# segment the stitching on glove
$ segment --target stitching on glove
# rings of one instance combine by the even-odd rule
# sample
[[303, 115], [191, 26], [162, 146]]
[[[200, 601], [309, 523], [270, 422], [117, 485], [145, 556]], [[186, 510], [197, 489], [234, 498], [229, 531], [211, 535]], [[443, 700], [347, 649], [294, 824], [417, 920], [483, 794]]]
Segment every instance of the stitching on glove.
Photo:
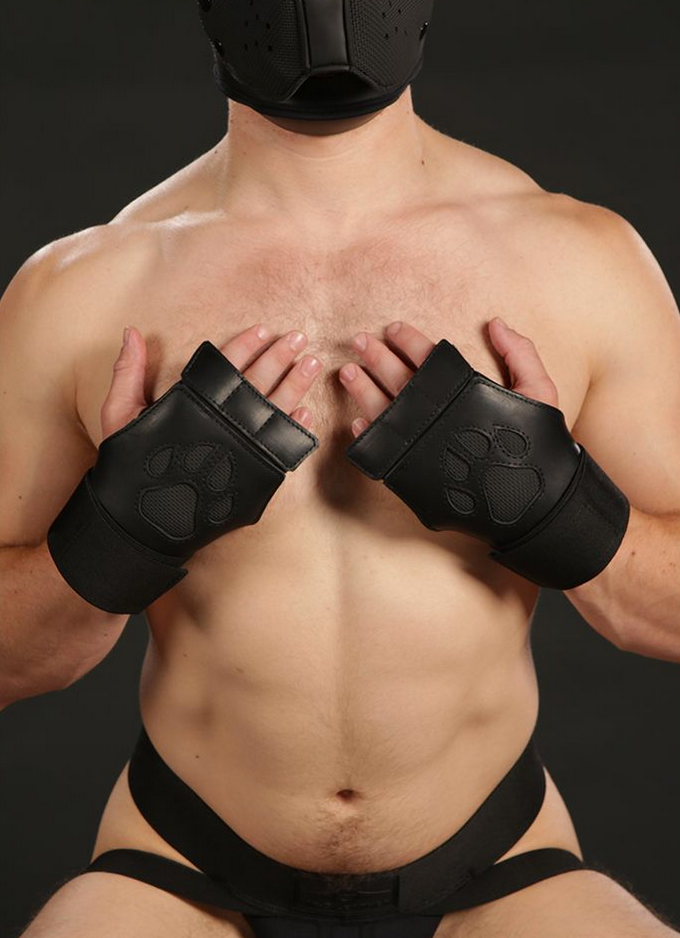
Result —
[[[407, 438], [401, 437], [404, 441], [404, 446], [409, 446], [416, 441], [426, 427], [432, 422], [432, 418], [441, 410], [440, 417], [449, 406], [459, 390], [460, 385], [454, 388], [447, 397], [444, 403], [440, 404], [435, 404], [428, 395], [424, 394], [420, 388], [415, 385], [413, 389], [417, 391], [420, 395], [434, 405], [434, 410], [432, 410], [419, 426], [415, 428], [412, 435]], [[377, 420], [383, 420], [389, 409], [393, 406], [397, 399], [397, 397], [387, 409]], [[401, 458], [402, 454], [400, 453], [397, 458]], [[369, 427], [365, 432], [368, 432]]]
[[147, 407], [142, 410], [138, 416], [119, 429], [102, 440], [100, 446], [124, 433], [140, 423], [144, 420], [152, 413], [169, 397], [179, 388], [181, 383], [177, 382], [168, 388], [157, 400]]
[[[178, 385], [178, 390], [201, 408], [210, 418], [214, 422], [240, 444], [243, 444], [242, 438], [233, 431], [230, 426], [226, 417], [219, 419], [209, 407], [204, 403], [200, 394], [187, 386]], [[279, 474], [281, 471], [278, 467], [274, 467], [259, 454], [256, 450], [251, 447], [250, 451], [254, 458], [271, 472]], [[248, 434], [248, 439], [250, 442], [250, 434]], [[264, 450], [268, 448], [263, 446]]]
[[[235, 368], [242, 382], [237, 385], [221, 404], [205, 392], [199, 392], [207, 398], [219, 409], [225, 406], [233, 395], [242, 385], [272, 412], [270, 416], [257, 432], [258, 434], [274, 415], [278, 415], [288, 422], [295, 431], [309, 439], [312, 445], [316, 445], [316, 438], [277, 406], [273, 404], [252, 385], [239, 370]], [[255, 439], [257, 434], [253, 434], [233, 416], [229, 413], [229, 418], [239, 425], [249, 437]], [[277, 459], [280, 458], [259, 439], [257, 443]], [[306, 453], [294, 464], [293, 469], [301, 463], [308, 453]]]
[[186, 562], [186, 557], [178, 557], [163, 553], [147, 546], [128, 533], [107, 510], [100, 501], [90, 482], [89, 471], [84, 478], [90, 501], [99, 516], [117, 536], [144, 558], [164, 568], [178, 569], [177, 565]]
[[[475, 372], [467, 375], [457, 384], [452, 388], [443, 402], [435, 404], [428, 395], [423, 392], [416, 381], [417, 371], [410, 380], [387, 407], [355, 440], [351, 447], [356, 447], [360, 440], [369, 434], [371, 430], [379, 424], [390, 426], [385, 423], [386, 417], [399, 400], [408, 392], [415, 390], [426, 400], [433, 404], [435, 408], [413, 432], [412, 436], [408, 438], [403, 437], [395, 431], [394, 432], [404, 440], [404, 445], [409, 446], [428, 425], [439, 410], [444, 411], [459, 392], [461, 387], [474, 376]], [[424, 367], [437, 349], [437, 345], [420, 367]], [[401, 458], [403, 454], [399, 452], [397, 459]]]
[[524, 459], [528, 457], [530, 453], [533, 444], [530, 437], [519, 428], [494, 422], [493, 426], [495, 432], [495, 429], [504, 429], [512, 432], [520, 436], [524, 439], [526, 446], [526, 451], [524, 456], [519, 457], [514, 453], [506, 448], [503, 444], [499, 435], [494, 432], [494, 440], [501, 450], [512, 459], [516, 459], [520, 458]]
[[[223, 443], [215, 445], [219, 451], [217, 459], [213, 456], [205, 460], [209, 468], [202, 467], [192, 473], [185, 469], [188, 477], [174, 482], [163, 482], [163, 476], [152, 477], [158, 484], [141, 488], [137, 492], [136, 507], [138, 517], [164, 535], [168, 540], [180, 542], [195, 535], [198, 521], [215, 525], [224, 523], [224, 519], [214, 522], [208, 516], [211, 507], [226, 496], [231, 497], [233, 502], [237, 502], [238, 496], [237, 480], [240, 472], [238, 463], [229, 449]], [[196, 494], [197, 498], [194, 514], [194, 528], [189, 534], [177, 536], [172, 534], [149, 517], [142, 509], [142, 500], [147, 493], [165, 490], [174, 485], [186, 485], [192, 488]], [[231, 473], [228, 486], [225, 490], [217, 492], [211, 489], [207, 482], [208, 477], [227, 458], [231, 464]], [[170, 465], [163, 475], [169, 475], [175, 462], [181, 460], [182, 451], [192, 445], [174, 444]]]
[[[480, 461], [485, 461], [486, 457], [478, 457], [462, 448], [456, 445], [455, 435], [468, 430], [472, 430], [485, 435], [490, 440], [490, 453], [495, 445], [499, 445], [496, 435], [489, 432], [475, 425], [464, 425], [448, 431], [450, 438], [445, 435], [440, 445], [439, 466], [442, 477], [447, 479], [447, 473], [445, 461], [446, 452], [449, 448], [469, 465], [471, 474], [475, 471], [474, 464]], [[546, 487], [545, 476], [540, 466], [526, 461], [525, 457], [512, 457], [510, 462], [489, 461], [484, 468], [490, 468], [495, 466], [512, 469], [530, 468], [535, 470], [539, 477], [539, 490], [533, 498], [524, 513], [538, 501], [545, 493]], [[470, 496], [476, 506], [478, 501], [474, 496], [474, 489], [465, 480], [451, 485], [444, 485], [440, 492], [442, 504], [449, 511], [452, 507], [446, 494], [449, 489], [458, 490]], [[505, 522], [497, 519], [494, 515], [486, 492], [481, 482], [480, 470], [477, 470], [477, 483], [484, 500], [484, 504], [488, 517], [497, 524], [501, 525], [515, 522]], [[514, 426], [504, 428], [515, 430]]]

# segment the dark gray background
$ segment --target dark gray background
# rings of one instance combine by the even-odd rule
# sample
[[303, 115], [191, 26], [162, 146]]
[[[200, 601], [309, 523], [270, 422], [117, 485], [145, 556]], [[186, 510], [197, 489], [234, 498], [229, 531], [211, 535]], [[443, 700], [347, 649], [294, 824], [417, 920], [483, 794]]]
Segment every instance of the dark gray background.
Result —
[[[419, 113], [441, 130], [514, 161], [546, 188], [610, 207], [634, 223], [654, 252], [678, 296], [678, 228], [680, 133], [679, 19], [676, 0], [438, 0], [425, 69], [414, 92]], [[0, 55], [2, 74], [2, 241], [0, 283], [4, 286], [24, 259], [43, 244], [79, 229], [105, 221], [134, 197], [206, 150], [223, 132], [226, 106], [210, 79], [210, 55], [191, 0], [119, 0], [107, 4], [83, 0], [36, 0], [3, 8]], [[534, 646], [542, 693], [539, 739], [543, 755], [570, 808], [588, 858], [607, 869], [680, 927], [680, 737], [677, 730], [680, 683], [678, 666], [621, 653], [589, 628], [560, 593], [543, 592], [534, 624]], [[110, 657], [71, 689], [11, 706], [0, 715], [0, 804], [2, 936], [13, 938], [60, 880], [87, 861], [104, 801], [130, 750], [138, 729], [137, 681], [147, 635], [143, 618], [133, 619]]]

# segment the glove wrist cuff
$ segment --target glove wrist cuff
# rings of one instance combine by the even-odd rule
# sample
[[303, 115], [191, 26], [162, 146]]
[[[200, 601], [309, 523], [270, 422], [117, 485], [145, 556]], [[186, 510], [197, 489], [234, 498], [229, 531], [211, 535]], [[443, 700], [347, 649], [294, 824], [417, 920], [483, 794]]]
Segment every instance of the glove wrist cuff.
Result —
[[580, 461], [573, 479], [562, 497], [549, 514], [531, 531], [516, 542], [497, 547], [490, 555], [495, 561], [543, 587], [565, 590], [574, 588], [592, 579], [605, 569], [617, 551], [626, 532], [631, 508], [626, 496], [579, 443], [581, 451]]
[[47, 543], [52, 558], [62, 576], [82, 598], [104, 611], [120, 614], [138, 614], [183, 578], [187, 572], [181, 565], [187, 558], [171, 557], [152, 550], [131, 538], [109, 514], [97, 498], [90, 483], [90, 470], [83, 478], [49, 529]]

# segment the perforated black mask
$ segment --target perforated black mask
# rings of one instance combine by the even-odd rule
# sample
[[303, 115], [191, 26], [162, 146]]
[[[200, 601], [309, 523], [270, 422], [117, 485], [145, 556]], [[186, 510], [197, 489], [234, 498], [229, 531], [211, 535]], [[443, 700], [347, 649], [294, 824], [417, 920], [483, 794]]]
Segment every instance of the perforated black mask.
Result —
[[361, 115], [382, 109], [396, 100], [418, 73], [422, 64], [424, 40], [435, 0], [198, 0], [201, 18], [214, 50], [216, 80], [224, 94], [267, 115], [308, 119], [337, 119]]

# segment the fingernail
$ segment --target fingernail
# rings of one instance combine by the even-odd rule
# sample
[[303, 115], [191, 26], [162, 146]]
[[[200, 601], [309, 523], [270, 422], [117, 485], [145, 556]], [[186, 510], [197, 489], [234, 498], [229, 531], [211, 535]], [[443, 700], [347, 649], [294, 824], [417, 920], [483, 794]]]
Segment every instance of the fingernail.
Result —
[[402, 323], [398, 321], [392, 323], [387, 327], [386, 331], [391, 337], [397, 334], [401, 328]]
[[498, 317], [495, 317], [496, 321], [500, 323], [504, 329], [505, 328], [507, 330], [511, 329], [510, 328], [504, 320], [497, 316]]
[[362, 432], [368, 426], [368, 422], [362, 418], [356, 418], [352, 423], [352, 428], [357, 434]]
[[357, 372], [356, 365], [350, 364], [343, 367], [340, 371], [340, 378], [344, 381], [351, 381], [355, 379]]
[[300, 350], [304, 344], [306, 339], [305, 335], [301, 332], [294, 332], [290, 334], [288, 339], [290, 347], [295, 351]]
[[260, 340], [264, 340], [269, 338], [271, 334], [270, 330], [266, 326], [261, 324], [258, 327], [256, 332], [257, 336]]
[[310, 358], [305, 358], [302, 363], [301, 368], [302, 374], [309, 377], [318, 372], [321, 366], [321, 362], [317, 358], [314, 357]]
[[365, 333], [361, 333], [354, 337], [353, 342], [354, 347], [360, 351], [364, 351], [367, 347], [367, 337]]
[[123, 339], [123, 347], [127, 346], [129, 342], [130, 332], [130, 327], [126, 327], [124, 328]]

